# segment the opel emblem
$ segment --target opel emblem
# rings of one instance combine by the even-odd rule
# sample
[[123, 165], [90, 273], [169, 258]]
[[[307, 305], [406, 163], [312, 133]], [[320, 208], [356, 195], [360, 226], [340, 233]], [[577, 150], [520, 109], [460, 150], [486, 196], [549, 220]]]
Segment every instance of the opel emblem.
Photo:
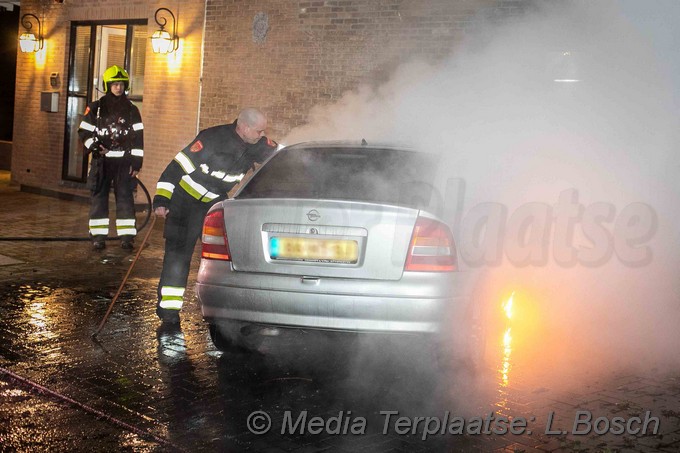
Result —
[[319, 212], [314, 209], [311, 209], [307, 214], [307, 218], [311, 221], [317, 221], [321, 216], [319, 213]]

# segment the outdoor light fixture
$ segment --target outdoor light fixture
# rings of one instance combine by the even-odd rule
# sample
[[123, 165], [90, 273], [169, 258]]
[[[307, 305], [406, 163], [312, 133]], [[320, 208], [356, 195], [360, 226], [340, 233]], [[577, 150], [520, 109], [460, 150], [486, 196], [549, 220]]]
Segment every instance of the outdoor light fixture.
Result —
[[[22, 16], [21, 21], [22, 26], [25, 28], [25, 32], [20, 35], [19, 40], [20, 47], [22, 52], [37, 52], [43, 48], [43, 40], [41, 23], [38, 17], [33, 14], [27, 13]], [[35, 34], [30, 32], [33, 26], [29, 18], [35, 19], [38, 27], [38, 35], [36, 38]]]
[[[161, 27], [151, 35], [152, 48], [154, 53], [170, 53], [178, 49], [179, 43], [179, 39], [176, 33], [176, 20], [174, 15], [168, 8], [160, 8], [155, 11], [154, 18], [155, 22]], [[166, 17], [159, 17], [159, 15], [163, 10], [171, 16], [173, 21], [172, 28], [172, 35], [164, 29], [167, 22]]]

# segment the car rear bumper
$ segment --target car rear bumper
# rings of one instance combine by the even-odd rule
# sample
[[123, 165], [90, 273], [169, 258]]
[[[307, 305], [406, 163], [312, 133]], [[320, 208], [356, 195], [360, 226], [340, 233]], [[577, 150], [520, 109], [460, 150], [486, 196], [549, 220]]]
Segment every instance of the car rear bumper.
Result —
[[352, 294], [326, 294], [237, 287], [197, 283], [196, 288], [204, 318], [210, 322], [233, 321], [257, 324], [314, 329], [360, 332], [409, 333], [435, 333], [441, 330], [443, 321], [450, 316], [462, 315], [465, 310], [463, 298], [425, 298], [374, 296], [368, 296]]

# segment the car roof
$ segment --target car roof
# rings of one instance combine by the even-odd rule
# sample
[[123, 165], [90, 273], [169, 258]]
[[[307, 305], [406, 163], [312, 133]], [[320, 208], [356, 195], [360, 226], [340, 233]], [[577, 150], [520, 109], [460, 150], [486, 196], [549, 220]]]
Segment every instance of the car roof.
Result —
[[[312, 141], [302, 142], [290, 145], [285, 145], [283, 149], [300, 149], [323, 148], [333, 149], [342, 148], [355, 148], [378, 149], [390, 149], [402, 151], [419, 152], [423, 152], [412, 146], [407, 144], [391, 142], [368, 142], [364, 140], [359, 141], [357, 140], [327, 140], [329, 141], [320, 140], [318, 141]], [[434, 153], [426, 153], [430, 155]]]

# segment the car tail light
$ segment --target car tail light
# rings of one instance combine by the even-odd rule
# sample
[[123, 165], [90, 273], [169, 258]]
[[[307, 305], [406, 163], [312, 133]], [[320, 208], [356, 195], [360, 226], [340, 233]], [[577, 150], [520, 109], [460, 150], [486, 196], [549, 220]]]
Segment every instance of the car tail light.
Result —
[[419, 217], [416, 222], [413, 232], [404, 269], [406, 271], [448, 272], [457, 270], [457, 256], [454, 242], [452, 234], [447, 225], [439, 221], [423, 217]]
[[231, 261], [231, 256], [225, 229], [224, 224], [224, 213], [223, 209], [217, 209], [207, 213], [203, 223], [202, 238], [202, 249], [201, 258]]

